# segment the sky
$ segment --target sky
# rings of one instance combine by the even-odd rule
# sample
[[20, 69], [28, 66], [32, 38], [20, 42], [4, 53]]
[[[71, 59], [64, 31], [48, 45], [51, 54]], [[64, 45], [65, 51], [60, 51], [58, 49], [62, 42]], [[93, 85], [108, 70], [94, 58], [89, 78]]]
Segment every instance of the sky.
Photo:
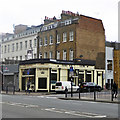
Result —
[[0, 33], [13, 33], [13, 25], [17, 25], [22, 24], [30, 26], [33, 25], [38, 25], [43, 24], [43, 21], [45, 17], [46, 16], [50, 18], [56, 16], [56, 18], [60, 18], [60, 14], [62, 13], [62, 10], [69, 11], [74, 12], [72, 13], [77, 13], [95, 18], [103, 20], [102, 21], [105, 29], [106, 41], [118, 41], [118, 4], [119, 0], [0, 0]]

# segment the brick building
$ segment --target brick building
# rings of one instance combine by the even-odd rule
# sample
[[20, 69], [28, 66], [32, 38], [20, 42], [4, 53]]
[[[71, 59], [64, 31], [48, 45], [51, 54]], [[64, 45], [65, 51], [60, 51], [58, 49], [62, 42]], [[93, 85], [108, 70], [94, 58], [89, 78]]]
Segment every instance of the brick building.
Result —
[[114, 80], [117, 84], [120, 89], [120, 50], [114, 50]]
[[[50, 58], [62, 60], [85, 59], [92, 60], [96, 60], [96, 67], [99, 68], [105, 68], [105, 58], [104, 60], [105, 54], [105, 31], [103, 25], [102, 20], [93, 18], [87, 16], [75, 14], [69, 11], [62, 11], [61, 18], [59, 20], [54, 17], [53, 19], [46, 17], [45, 18], [45, 23], [42, 29], [38, 34], [38, 58], [39, 56], [42, 58]], [[46, 23], [47, 20], [47, 25]]]

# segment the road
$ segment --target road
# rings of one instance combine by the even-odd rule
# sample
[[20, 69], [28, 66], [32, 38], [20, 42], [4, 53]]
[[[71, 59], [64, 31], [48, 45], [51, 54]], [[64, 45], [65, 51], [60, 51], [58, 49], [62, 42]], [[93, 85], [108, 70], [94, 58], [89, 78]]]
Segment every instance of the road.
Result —
[[51, 95], [39, 96], [21, 95], [2, 95], [2, 100], [0, 103], [1, 105], [2, 103], [2, 118], [117, 118], [118, 116], [118, 104], [104, 103], [97, 102], [93, 102], [69, 100], [61, 100], [57, 98], [62, 96], [64, 96], [60, 94], [58, 95]]

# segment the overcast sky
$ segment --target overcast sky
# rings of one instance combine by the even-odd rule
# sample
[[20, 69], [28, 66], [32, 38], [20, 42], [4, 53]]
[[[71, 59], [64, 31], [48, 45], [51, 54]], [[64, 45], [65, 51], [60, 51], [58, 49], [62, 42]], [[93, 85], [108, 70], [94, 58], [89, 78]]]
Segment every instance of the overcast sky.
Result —
[[45, 17], [46, 16], [51, 18], [55, 16], [58, 18], [60, 18], [60, 13], [61, 15], [62, 10], [68, 11], [68, 10], [73, 12], [75, 13], [79, 12], [79, 14], [81, 14], [92, 17], [100, 19], [103, 21], [104, 29], [105, 27], [106, 40], [109, 41], [118, 41], [118, 1], [120, 0], [0, 0], [0, 33], [13, 33], [13, 24], [17, 25], [19, 24], [23, 24], [31, 26], [32, 25], [39, 25], [44, 22], [43, 21]]

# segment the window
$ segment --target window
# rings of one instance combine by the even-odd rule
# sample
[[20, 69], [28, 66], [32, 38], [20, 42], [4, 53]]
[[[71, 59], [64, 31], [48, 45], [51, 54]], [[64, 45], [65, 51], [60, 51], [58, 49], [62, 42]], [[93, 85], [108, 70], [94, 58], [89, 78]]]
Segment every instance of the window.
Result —
[[112, 60], [107, 60], [107, 70], [112, 70]]
[[25, 49], [27, 49], [27, 41], [25, 41]]
[[37, 58], [36, 54], [34, 54], [34, 59]]
[[14, 42], [12, 45], [12, 52], [14, 52]]
[[67, 56], [66, 50], [63, 50], [63, 60], [66, 60]]
[[41, 60], [42, 56], [42, 53], [40, 52], [39, 57]]
[[25, 60], [27, 60], [27, 55], [25, 55]]
[[34, 47], [37, 47], [37, 41], [38, 40], [34, 39]]
[[39, 43], [40, 46], [44, 45], [43, 44], [42, 38], [38, 39], [40, 40]]
[[18, 60], [18, 56], [16, 56], [16, 60]]
[[47, 78], [38, 78], [38, 89], [47, 89]]
[[14, 57], [12, 57], [12, 60], [14, 60]]
[[54, 36], [50, 35], [50, 44], [53, 44], [53, 37]]
[[29, 47], [32, 48], [32, 40], [29, 40]]
[[57, 43], [60, 43], [60, 34], [57, 34]]
[[20, 42], [20, 50], [22, 50], [22, 42]]
[[4, 49], [4, 53], [6, 53], [6, 50], [7, 48], [5, 44]]
[[47, 58], [47, 52], [44, 53], [44, 58]]
[[60, 59], [60, 51], [57, 51], [57, 59]]
[[69, 36], [69, 41], [73, 41], [74, 37], [73, 31], [70, 31]]
[[49, 56], [50, 60], [53, 56], [53, 52], [51, 51], [50, 51]]
[[10, 45], [8, 45], [8, 54], [10, 51]]
[[65, 20], [65, 25], [67, 25], [71, 24], [71, 20]]
[[48, 45], [47, 44], [47, 37], [45, 37], [44, 40], [44, 46]]
[[66, 42], [67, 40], [67, 33], [65, 33], [67, 32], [63, 33], [63, 42]]
[[73, 60], [73, 51], [74, 50], [70, 49], [69, 58], [69, 60]]
[[22, 60], [22, 56], [20, 56], [20, 60]]
[[18, 51], [18, 43], [16, 43], [16, 51]]

